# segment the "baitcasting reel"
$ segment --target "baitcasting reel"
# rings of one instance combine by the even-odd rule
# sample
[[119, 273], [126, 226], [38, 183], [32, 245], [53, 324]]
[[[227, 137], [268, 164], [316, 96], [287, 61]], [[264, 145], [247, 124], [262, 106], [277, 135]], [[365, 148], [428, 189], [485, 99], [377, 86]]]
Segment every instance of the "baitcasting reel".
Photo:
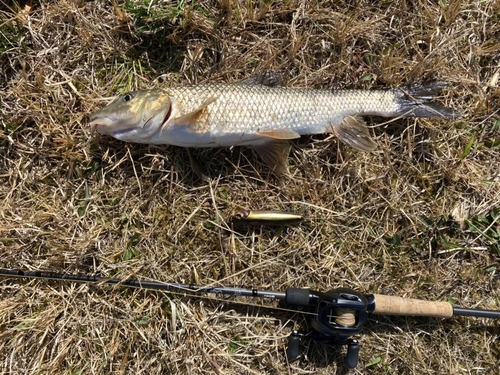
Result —
[[293, 331], [289, 338], [287, 353], [290, 362], [300, 357], [300, 343], [302, 338], [308, 338], [317, 342], [331, 344], [347, 346], [346, 365], [349, 369], [357, 367], [360, 347], [358, 341], [350, 338], [353, 335], [359, 333], [367, 321], [369, 312], [373, 311], [374, 305], [374, 296], [365, 296], [353, 290], [345, 288], [340, 288], [321, 293], [305, 289], [295, 288], [287, 288], [285, 299], [286, 305], [312, 307], [316, 314], [311, 323], [314, 332], [304, 333]]

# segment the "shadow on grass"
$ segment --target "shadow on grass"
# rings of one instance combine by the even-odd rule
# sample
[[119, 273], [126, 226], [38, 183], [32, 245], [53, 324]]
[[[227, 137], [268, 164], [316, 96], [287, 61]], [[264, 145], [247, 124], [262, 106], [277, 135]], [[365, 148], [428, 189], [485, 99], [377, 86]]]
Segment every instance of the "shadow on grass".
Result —
[[[148, 178], [148, 175], [153, 175], [153, 179], [149, 181], [154, 184], [157, 179], [161, 177], [158, 173], [173, 172], [178, 176], [175, 181], [183, 180], [189, 185], [197, 186], [202, 182], [194, 172], [191, 166], [189, 156], [186, 148], [168, 145], [155, 145], [124, 143], [96, 133], [89, 145], [90, 155], [94, 165], [93, 170], [88, 170], [89, 174], [85, 178], [92, 178], [92, 174], [96, 171], [96, 167], [104, 172], [115, 169], [114, 163], [120, 162], [118, 171], [124, 179]], [[269, 169], [250, 147], [235, 147], [234, 149], [226, 147], [191, 149], [192, 153], [207, 176], [214, 180], [235, 174], [244, 175], [246, 179], [257, 180], [263, 180], [273, 183], [279, 183], [280, 179], [273, 175]], [[153, 171], [154, 159], [160, 157], [165, 161], [161, 169]]]

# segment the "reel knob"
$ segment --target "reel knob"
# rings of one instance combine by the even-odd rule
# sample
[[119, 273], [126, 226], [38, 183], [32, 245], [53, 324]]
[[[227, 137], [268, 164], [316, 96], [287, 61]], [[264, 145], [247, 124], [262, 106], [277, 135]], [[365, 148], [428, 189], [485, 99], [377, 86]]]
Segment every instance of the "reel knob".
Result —
[[360, 346], [358, 341], [356, 340], [349, 340], [348, 344], [347, 345], [347, 353], [345, 362], [346, 366], [350, 369], [354, 369], [357, 365], [359, 360], [359, 354]]
[[288, 341], [288, 345], [286, 353], [289, 362], [295, 361], [299, 356], [300, 354], [300, 344], [301, 336], [297, 331], [293, 331], [290, 335]]

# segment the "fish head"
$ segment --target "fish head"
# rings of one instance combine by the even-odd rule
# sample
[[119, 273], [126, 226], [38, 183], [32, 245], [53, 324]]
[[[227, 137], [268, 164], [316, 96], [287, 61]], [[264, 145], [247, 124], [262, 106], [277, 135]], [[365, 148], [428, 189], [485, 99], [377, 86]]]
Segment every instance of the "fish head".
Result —
[[142, 91], [135, 91], [124, 94], [118, 97], [105, 107], [97, 111], [91, 115], [89, 124], [99, 133], [111, 136], [119, 140], [138, 143], [146, 143], [155, 133], [161, 129], [171, 116], [172, 112], [172, 102], [167, 93], [162, 90], [146, 90]]

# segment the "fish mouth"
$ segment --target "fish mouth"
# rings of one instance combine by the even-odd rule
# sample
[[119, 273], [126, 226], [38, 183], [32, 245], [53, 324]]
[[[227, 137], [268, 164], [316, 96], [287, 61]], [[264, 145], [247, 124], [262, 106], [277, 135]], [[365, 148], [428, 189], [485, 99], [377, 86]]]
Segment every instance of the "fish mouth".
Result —
[[91, 115], [89, 124], [93, 130], [97, 129], [99, 126], [104, 127], [110, 126], [114, 124], [113, 120], [108, 117], [104, 117], [92, 116]]
[[113, 120], [108, 117], [91, 117], [89, 124], [91, 126], [92, 130], [96, 131], [100, 134], [107, 134], [117, 138], [126, 136], [133, 131], [136, 130], [134, 127], [119, 129], [114, 129], [112, 128], [115, 123]]
[[111, 130], [105, 125], [103, 125], [100, 123], [96, 125], [95, 124], [94, 128], [99, 134], [108, 135], [109, 135], [118, 139], [122, 139], [138, 129], [131, 127], [133, 128], [128, 128]]

